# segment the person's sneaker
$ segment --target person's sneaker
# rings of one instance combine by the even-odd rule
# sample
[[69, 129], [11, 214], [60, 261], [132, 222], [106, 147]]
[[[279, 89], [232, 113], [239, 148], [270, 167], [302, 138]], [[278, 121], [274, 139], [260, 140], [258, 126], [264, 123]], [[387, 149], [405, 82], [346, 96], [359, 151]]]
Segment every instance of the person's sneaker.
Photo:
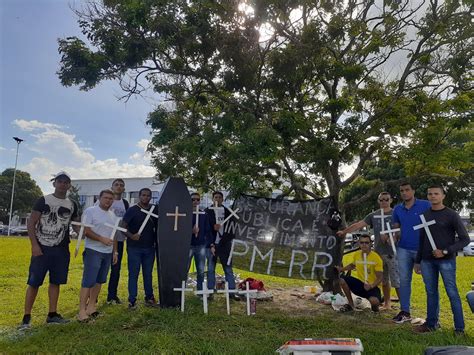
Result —
[[424, 324], [417, 326], [414, 328], [414, 332], [417, 333], [426, 333], [435, 331], [437, 329], [434, 327], [429, 327], [425, 322]]
[[411, 321], [412, 319], [409, 312], [401, 311], [391, 320], [394, 322], [398, 324], [400, 324]]
[[46, 323], [51, 324], [65, 324], [70, 322], [70, 320], [66, 319], [63, 318], [60, 314], [56, 313], [52, 314], [50, 314], [47, 316]]
[[24, 330], [31, 329], [31, 316], [29, 315], [24, 315], [23, 320], [22, 318], [22, 323], [16, 328], [19, 330]]
[[114, 304], [118, 305], [122, 304], [122, 302], [118, 297], [114, 297], [116, 298], [107, 299], [107, 304], [111, 305], [115, 305]]
[[241, 297], [240, 296], [236, 294], [232, 294], [230, 297], [230, 299], [234, 300], [235, 301], [240, 301], [241, 299]]
[[146, 299], [145, 302], [145, 306], [150, 307], [155, 307], [159, 306], [159, 304], [154, 297], [149, 298], [151, 299]]
[[464, 331], [465, 330], [456, 330], [455, 328], [454, 333], [454, 335], [458, 337], [464, 337], [466, 335]]
[[354, 310], [352, 306], [350, 304], [346, 304], [344, 305], [339, 308], [339, 312], [343, 313], [352, 312]]
[[128, 309], [133, 310], [135, 310], [137, 307], [136, 301], [129, 301], [128, 308]]
[[214, 295], [213, 294], [209, 294], [207, 298], [208, 301], [213, 301], [214, 299]]

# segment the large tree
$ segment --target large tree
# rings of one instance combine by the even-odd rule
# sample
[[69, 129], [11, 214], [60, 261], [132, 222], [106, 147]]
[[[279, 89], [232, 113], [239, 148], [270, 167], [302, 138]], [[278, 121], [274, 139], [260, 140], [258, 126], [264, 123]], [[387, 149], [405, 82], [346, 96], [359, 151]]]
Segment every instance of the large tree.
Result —
[[[461, 178], [466, 171], [472, 171], [472, 160], [466, 159], [465, 144], [453, 144], [451, 138], [468, 124], [472, 110], [472, 5], [470, 1], [396, 1], [262, 0], [258, 1], [212, 0], [104, 0], [76, 10], [80, 25], [88, 43], [76, 37], [60, 39], [61, 64], [58, 74], [64, 86], [79, 85], [82, 90], [90, 90], [102, 80], [118, 80], [127, 98], [150, 88], [167, 99], [150, 114], [148, 122], [155, 134], [149, 147], [160, 178], [180, 174], [192, 185], [206, 190], [216, 187], [226, 188], [235, 193], [246, 191], [265, 193], [278, 188], [299, 198], [329, 193], [339, 201], [341, 192], [358, 178], [370, 162], [389, 160], [398, 162], [409, 176], [434, 173], [445, 176]], [[371, 197], [370, 192], [346, 202], [341, 208], [353, 207]], [[378, 178], [373, 183], [378, 187], [385, 183]]]
[[[29, 173], [18, 170], [16, 171], [15, 186], [15, 190], [13, 204], [13, 211], [20, 214], [26, 213], [30, 212], [36, 200], [43, 195], [41, 189], [31, 177]], [[11, 168], [4, 170], [0, 176], [0, 221], [8, 225], [9, 217], [9, 213], [11, 197], [14, 169]]]

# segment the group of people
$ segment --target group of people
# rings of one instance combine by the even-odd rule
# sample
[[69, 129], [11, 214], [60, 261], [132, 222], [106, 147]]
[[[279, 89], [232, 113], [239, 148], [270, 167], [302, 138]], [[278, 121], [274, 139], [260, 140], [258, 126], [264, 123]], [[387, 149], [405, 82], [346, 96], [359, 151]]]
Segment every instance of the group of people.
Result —
[[360, 236], [359, 241], [360, 250], [354, 252], [351, 262], [347, 265], [336, 267], [343, 274], [340, 279], [340, 285], [349, 302], [339, 310], [346, 313], [354, 309], [352, 293], [369, 300], [373, 311], [378, 311], [383, 300], [383, 308], [391, 309], [391, 287], [395, 288], [396, 293], [400, 301], [400, 312], [392, 319], [396, 324], [412, 321], [410, 308], [412, 277], [413, 271], [422, 275], [427, 297], [427, 312], [426, 321], [413, 330], [422, 333], [434, 331], [439, 327], [439, 303], [438, 280], [441, 275], [450, 302], [454, 320], [455, 334], [464, 334], [465, 327], [461, 300], [456, 283], [456, 254], [470, 242], [468, 233], [459, 215], [443, 203], [446, 196], [444, 188], [439, 185], [430, 186], [427, 190], [427, 200], [415, 199], [415, 190], [410, 183], [402, 183], [400, 187], [401, 204], [391, 208], [392, 198], [388, 192], [381, 192], [378, 196], [379, 209], [369, 214], [362, 220], [352, 224], [337, 233], [340, 237], [368, 226], [374, 230], [374, 251], [370, 235], [366, 234]]
[[[131, 310], [137, 307], [138, 279], [141, 268], [145, 295], [145, 306], [156, 306], [152, 274], [155, 262], [157, 242], [157, 217], [153, 213], [156, 206], [150, 203], [152, 194], [149, 188], [140, 189], [138, 203], [132, 207], [122, 196], [125, 189], [124, 179], [115, 179], [110, 189], [102, 190], [95, 205], [86, 209], [81, 220], [76, 203], [68, 197], [72, 178], [63, 170], [53, 177], [54, 192], [39, 199], [34, 206], [28, 222], [28, 233], [32, 248], [23, 319], [20, 328], [31, 327], [31, 312], [39, 289], [49, 271], [49, 310], [46, 323], [68, 323], [57, 311], [60, 285], [67, 283], [70, 257], [69, 246], [69, 232], [71, 221], [76, 222], [74, 228], [78, 233], [83, 227], [85, 239], [83, 258], [84, 266], [79, 301], [78, 321], [86, 322], [98, 315], [97, 302], [102, 285], [106, 282], [110, 271], [107, 300], [108, 304], [121, 304], [117, 291], [120, 277], [121, 263], [126, 243], [128, 263], [128, 303]], [[378, 311], [382, 301], [384, 308], [391, 309], [391, 287], [395, 288], [400, 301], [400, 311], [392, 320], [397, 323], [403, 323], [411, 320], [410, 305], [412, 272], [421, 273], [427, 293], [427, 321], [415, 329], [419, 332], [435, 331], [439, 326], [439, 305], [438, 280], [440, 273], [452, 306], [456, 334], [464, 333], [464, 323], [461, 300], [456, 285], [456, 253], [469, 243], [469, 236], [458, 214], [444, 205], [445, 192], [442, 186], [430, 186], [427, 191], [428, 201], [415, 198], [415, 191], [409, 183], [400, 185], [400, 195], [403, 201], [392, 210], [392, 198], [388, 192], [381, 192], [378, 196], [379, 209], [337, 233], [340, 237], [368, 226], [374, 230], [374, 251], [370, 235], [362, 235], [359, 240], [360, 250], [354, 252], [351, 264], [337, 267], [340, 272], [349, 272], [340, 278], [340, 285], [349, 302], [340, 311], [345, 312], [355, 309], [352, 293], [368, 299], [373, 311]], [[216, 286], [215, 270], [217, 259], [221, 262], [229, 289], [235, 289], [236, 285], [232, 267], [227, 261], [231, 252], [233, 234], [224, 228], [223, 223], [232, 214], [223, 204], [223, 194], [217, 191], [212, 194], [213, 205], [204, 210], [199, 208], [201, 200], [199, 192], [192, 192], [193, 221], [190, 227], [191, 239], [189, 263], [194, 256], [197, 272], [197, 289], [202, 290], [207, 260], [207, 288], [213, 290]], [[234, 293], [232, 298], [239, 300], [238, 296]]]
[[[110, 189], [102, 190], [95, 205], [86, 209], [80, 219], [77, 204], [67, 196], [71, 185], [71, 179], [68, 173], [61, 171], [54, 176], [53, 181], [54, 192], [39, 199], [34, 206], [28, 222], [28, 233], [32, 249], [25, 301], [24, 314], [20, 328], [25, 329], [31, 327], [31, 313], [39, 288], [43, 284], [45, 277], [49, 272], [49, 311], [45, 322], [58, 324], [70, 322], [57, 312], [60, 285], [67, 283], [70, 258], [69, 244], [70, 240], [69, 233], [71, 221], [75, 231], [79, 233], [82, 227], [85, 238], [83, 257], [83, 273], [79, 301], [79, 310], [77, 318], [81, 322], [86, 322], [98, 316], [97, 301], [102, 287], [109, 277], [107, 304], [122, 304], [117, 292], [120, 276], [121, 266], [125, 243], [127, 252], [128, 278], [128, 305], [131, 310], [137, 308], [138, 280], [141, 269], [143, 280], [145, 305], [153, 307], [158, 305], [153, 290], [153, 279], [152, 275], [155, 262], [157, 242], [157, 219], [154, 210], [156, 206], [150, 203], [152, 195], [150, 188], [142, 188], [139, 192], [139, 202], [131, 207], [128, 201], [122, 198], [125, 188], [125, 181], [119, 178], [114, 180]], [[204, 280], [206, 260], [207, 260], [207, 289], [214, 289], [216, 284], [215, 271], [217, 258], [221, 263], [230, 289], [235, 289], [236, 285], [232, 267], [226, 262], [230, 254], [233, 236], [230, 232], [224, 231], [223, 222], [230, 215], [230, 211], [223, 205], [223, 194], [217, 190], [213, 195], [213, 205], [204, 211], [199, 208], [200, 196], [197, 192], [191, 194], [193, 209], [193, 223], [189, 230], [192, 235], [189, 257], [189, 264], [194, 256], [197, 272], [197, 288], [201, 291]], [[238, 300], [238, 296], [234, 294], [233, 299]]]

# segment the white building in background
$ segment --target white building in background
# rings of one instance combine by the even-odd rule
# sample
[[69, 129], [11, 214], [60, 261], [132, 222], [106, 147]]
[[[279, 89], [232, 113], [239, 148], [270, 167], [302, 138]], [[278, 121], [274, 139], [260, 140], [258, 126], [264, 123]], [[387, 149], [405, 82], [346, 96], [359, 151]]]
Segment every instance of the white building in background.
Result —
[[[125, 191], [123, 197], [129, 201], [131, 205], [138, 203], [138, 194], [140, 189], [145, 188], [149, 188], [152, 192], [152, 198], [151, 203], [157, 203], [164, 184], [164, 182], [157, 181], [155, 177], [138, 177], [134, 178], [122, 178], [125, 183]], [[98, 199], [100, 191], [106, 189], [110, 189], [115, 178], [109, 178], [105, 179], [72, 179], [72, 185], [78, 188], [78, 191], [80, 202], [86, 208], [92, 206]], [[201, 198], [201, 207], [204, 208], [210, 206], [212, 202], [211, 194], [207, 194]], [[189, 187], [188, 188], [190, 193], [196, 190]], [[228, 192], [223, 191], [225, 197]]]

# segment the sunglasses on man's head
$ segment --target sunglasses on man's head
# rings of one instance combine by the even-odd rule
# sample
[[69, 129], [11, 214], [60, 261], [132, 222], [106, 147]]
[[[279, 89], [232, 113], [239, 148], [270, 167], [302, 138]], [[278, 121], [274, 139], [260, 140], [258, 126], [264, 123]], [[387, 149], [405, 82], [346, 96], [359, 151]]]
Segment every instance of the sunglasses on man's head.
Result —
[[381, 198], [377, 200], [380, 202], [387, 202], [391, 199], [387, 198]]

